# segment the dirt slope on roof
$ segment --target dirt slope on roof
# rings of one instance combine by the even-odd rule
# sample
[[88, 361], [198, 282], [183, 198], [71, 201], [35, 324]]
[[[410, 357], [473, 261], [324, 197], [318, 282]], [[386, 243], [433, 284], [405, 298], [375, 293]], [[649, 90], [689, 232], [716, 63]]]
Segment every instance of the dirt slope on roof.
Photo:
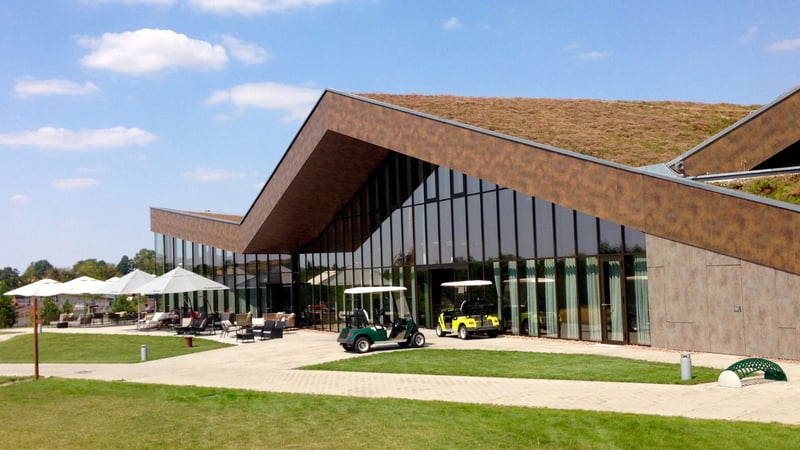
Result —
[[615, 101], [572, 99], [490, 98], [443, 95], [434, 96], [378, 94], [359, 94], [372, 99], [493, 131], [632, 166], [641, 166], [666, 162], [694, 147], [709, 137], [731, 125], [759, 107], [728, 104], [714, 104], [662, 101]]

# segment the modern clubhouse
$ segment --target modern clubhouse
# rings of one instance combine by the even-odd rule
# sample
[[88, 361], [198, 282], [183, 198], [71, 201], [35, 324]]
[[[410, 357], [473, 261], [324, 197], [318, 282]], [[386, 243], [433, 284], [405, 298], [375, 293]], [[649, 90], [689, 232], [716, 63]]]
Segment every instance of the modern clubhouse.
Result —
[[[635, 165], [566, 147], [556, 138], [544, 143], [536, 136], [497, 130], [518, 111], [495, 105], [498, 99], [430, 98], [456, 112], [449, 114], [411, 105], [411, 96], [360, 96], [325, 90], [255, 201], [243, 216], [152, 207], [151, 212], [158, 272], [163, 273], [179, 265], [230, 286], [230, 290], [166, 296], [160, 308], [193, 308], [216, 312], [264, 314], [283, 311], [296, 313], [298, 326], [338, 332], [348, 311], [343, 289], [356, 286], [405, 286], [413, 317], [422, 327], [433, 328], [441, 309], [452, 306], [455, 296], [441, 286], [443, 282], [480, 279], [492, 282], [472, 293], [494, 306], [505, 334], [800, 360], [800, 206], [726, 187], [718, 183], [800, 172], [800, 89], [793, 89], [763, 107], [712, 113], [735, 115], [732, 124], [661, 160]], [[595, 101], [611, 118], [635, 107], [643, 114], [665, 114], [681, 104]], [[562, 135], [590, 136], [595, 124], [589, 120], [560, 128]], [[615, 132], [637, 142], [635, 122]], [[463, 118], [457, 114], [481, 103], [482, 114]], [[581, 104], [555, 100], [540, 108], [566, 108]], [[529, 112], [526, 121], [546, 121]], [[707, 129], [707, 122], [694, 121], [694, 127]], [[665, 142], [648, 142], [658, 150]]]

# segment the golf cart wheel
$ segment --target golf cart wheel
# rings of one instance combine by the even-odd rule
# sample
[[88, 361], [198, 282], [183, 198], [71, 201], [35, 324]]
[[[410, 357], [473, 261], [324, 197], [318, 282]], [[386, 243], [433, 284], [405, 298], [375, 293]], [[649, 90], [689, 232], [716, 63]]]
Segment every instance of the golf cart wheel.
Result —
[[425, 337], [422, 333], [418, 332], [416, 332], [412, 337], [411, 342], [411, 346], [415, 348], [420, 348], [424, 346], [425, 344]]
[[435, 328], [435, 333], [437, 337], [441, 337], [445, 336], [445, 334], [441, 327], [441, 325], [437, 324]]
[[342, 344], [344, 351], [348, 352], [353, 351], [353, 347], [352, 345]]
[[465, 340], [469, 338], [469, 333], [465, 325], [461, 325], [458, 330], [458, 335], [460, 339]]
[[355, 340], [354, 346], [355, 350], [359, 353], [365, 353], [369, 351], [371, 346], [371, 343], [369, 339], [365, 337], [361, 337]]
[[487, 334], [489, 338], [495, 338], [497, 337], [499, 333], [495, 331], [491, 332], [488, 332]]

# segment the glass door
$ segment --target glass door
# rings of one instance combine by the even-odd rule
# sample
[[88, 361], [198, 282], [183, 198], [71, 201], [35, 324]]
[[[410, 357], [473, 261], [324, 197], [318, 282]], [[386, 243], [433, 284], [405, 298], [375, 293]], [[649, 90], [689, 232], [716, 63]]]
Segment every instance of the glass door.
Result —
[[625, 313], [624, 287], [623, 280], [623, 261], [621, 257], [615, 258], [601, 258], [601, 272], [600, 276], [602, 297], [601, 301], [602, 323], [602, 340], [604, 343], [625, 344], [625, 325], [624, 321]]

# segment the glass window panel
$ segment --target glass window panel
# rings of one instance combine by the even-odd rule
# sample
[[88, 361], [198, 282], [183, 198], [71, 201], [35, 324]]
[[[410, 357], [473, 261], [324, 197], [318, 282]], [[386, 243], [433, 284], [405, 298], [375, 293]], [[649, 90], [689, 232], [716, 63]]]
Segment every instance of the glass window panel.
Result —
[[558, 256], [571, 256], [575, 255], [575, 231], [573, 210], [563, 207], [559, 205], [555, 205], [556, 233], [556, 247]]
[[538, 199], [535, 199], [534, 203], [535, 207], [535, 226], [536, 232], [535, 241], [538, 258], [552, 257], [555, 255], [554, 242], [552, 203]]
[[565, 314], [560, 314], [560, 317], [565, 320], [566, 332], [564, 337], [567, 339], [579, 339], [580, 323], [580, 313], [578, 293], [578, 282], [577, 263], [576, 258], [566, 258], [563, 260], [564, 274], [564, 283], [565, 303], [566, 309]]
[[453, 195], [464, 195], [464, 174], [457, 171], [452, 171], [453, 191], [452, 189]]
[[596, 255], [598, 251], [597, 224], [597, 220], [594, 216], [590, 216], [586, 214], [576, 211], [577, 242], [578, 248], [578, 254], [585, 255]]
[[480, 192], [480, 179], [470, 176], [466, 176], [466, 181], [467, 183], [466, 188], [466, 192], [468, 195], [478, 193]]
[[468, 231], [469, 261], [483, 261], [483, 240], [481, 224], [482, 220], [481, 207], [480, 201], [481, 195], [473, 195], [467, 197]]
[[637, 230], [628, 227], [624, 227], [625, 244], [625, 248], [626, 252], [635, 253], [644, 253], [646, 248], [645, 241], [645, 234]]
[[439, 199], [445, 199], [450, 198], [450, 170], [443, 167], [438, 167], [438, 181], [439, 195]]
[[516, 244], [516, 225], [514, 204], [515, 200], [514, 192], [508, 189], [503, 189], [498, 191], [499, 201], [499, 214], [500, 240], [501, 248], [500, 252], [504, 259], [516, 259], [517, 255]]
[[392, 224], [392, 258], [394, 266], [402, 264], [404, 252], [402, 242], [402, 232], [403, 228], [402, 219], [402, 209], [398, 208], [393, 211], [391, 216]]
[[439, 229], [438, 216], [438, 203], [430, 203], [426, 205], [427, 213], [426, 219], [427, 227], [427, 248], [428, 264], [438, 264], [440, 261], [440, 243], [438, 229]]
[[481, 183], [482, 187], [482, 191], [485, 192], [491, 191], [497, 189], [497, 185], [494, 183], [484, 180], [482, 180]]
[[381, 235], [381, 242], [382, 266], [391, 266], [392, 262], [392, 246], [391, 219], [392, 218], [388, 217], [382, 222], [380, 231]]
[[416, 264], [427, 264], [426, 233], [425, 210], [425, 205], [418, 205], [414, 207], [414, 222], [415, 244], [414, 248], [415, 252], [415, 260]]
[[537, 302], [538, 318], [537, 318], [540, 336], [558, 338], [558, 307], [556, 295], [556, 265], [554, 259], [545, 259], [537, 261]]
[[534, 233], [533, 224], [533, 202], [531, 197], [520, 193], [515, 193], [516, 205], [516, 214], [517, 246], [520, 258], [535, 258], [533, 237]]
[[600, 254], [617, 253], [622, 253], [622, 230], [620, 225], [612, 223], [602, 219], [599, 219], [600, 243]]
[[465, 202], [466, 202], [464, 197], [462, 197], [453, 199], [453, 242], [454, 262], [466, 262], [468, 257], [467, 242], [467, 222]]
[[483, 216], [484, 238], [484, 257], [488, 260], [494, 260], [499, 258], [499, 240], [497, 200], [496, 190], [483, 194]]
[[415, 187], [413, 194], [413, 200], [414, 204], [418, 204], [423, 203], [425, 199], [424, 192], [425, 185], [423, 176], [424, 172], [424, 167], [423, 169], [424, 162], [415, 160], [411, 163], [414, 168], [414, 182], [413, 186]]
[[441, 260], [442, 263], [452, 263], [454, 251], [453, 244], [453, 237], [451, 217], [451, 202], [448, 200], [439, 203], [439, 222]]
[[427, 176], [426, 181], [426, 200], [435, 200], [437, 197], [436, 177], [437, 171], [434, 171]]
[[414, 228], [413, 211], [412, 207], [405, 207], [402, 211], [402, 224], [403, 242], [405, 246], [404, 256], [408, 264], [413, 264], [414, 259], [414, 239], [413, 232]]
[[639, 345], [651, 345], [650, 336], [650, 321], [648, 297], [648, 280], [646, 258], [642, 256], [629, 256], [625, 257], [626, 287], [627, 328], [629, 337], [629, 343]]

